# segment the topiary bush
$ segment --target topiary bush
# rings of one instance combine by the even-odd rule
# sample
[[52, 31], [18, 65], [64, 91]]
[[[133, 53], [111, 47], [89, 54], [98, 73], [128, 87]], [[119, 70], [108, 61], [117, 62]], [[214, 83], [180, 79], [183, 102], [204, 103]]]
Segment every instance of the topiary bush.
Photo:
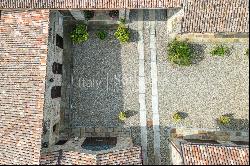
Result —
[[74, 44], [79, 44], [84, 42], [88, 40], [89, 39], [89, 35], [87, 31], [87, 26], [84, 24], [80, 24], [76, 26], [73, 31], [72, 31], [70, 36]]
[[129, 29], [124, 25], [126, 24], [120, 23], [118, 26], [118, 27], [114, 35], [115, 35], [115, 36], [121, 43], [125, 43], [129, 41], [130, 37], [130, 34]]
[[173, 119], [176, 123], [177, 122], [183, 119], [183, 118], [180, 112], [176, 112], [175, 114], [174, 112]]
[[97, 37], [101, 40], [104, 40], [107, 36], [107, 32], [103, 30], [101, 30], [96, 33]]
[[94, 11], [88, 10], [86, 11], [84, 11], [84, 16], [86, 20], [89, 20], [94, 17]]
[[182, 66], [187, 66], [191, 65], [192, 61], [192, 53], [190, 44], [186, 41], [179, 41], [175, 38], [172, 42], [168, 43], [167, 49], [168, 51], [168, 60], [173, 63]]
[[218, 46], [215, 46], [213, 50], [210, 52], [212, 56], [221, 56], [222, 57], [229, 53], [229, 48], [225, 46], [221, 45], [216, 45]]
[[226, 115], [223, 115], [218, 118], [218, 122], [222, 125], [228, 125], [230, 123], [231, 119], [230, 117]]

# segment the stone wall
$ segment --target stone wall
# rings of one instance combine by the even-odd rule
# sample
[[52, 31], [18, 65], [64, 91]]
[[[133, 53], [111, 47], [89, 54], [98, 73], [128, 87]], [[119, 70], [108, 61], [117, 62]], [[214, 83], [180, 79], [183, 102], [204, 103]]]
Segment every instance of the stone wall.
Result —
[[184, 12], [183, 8], [169, 8], [171, 9], [167, 9], [167, 30], [169, 35], [173, 38], [178, 34], [180, 34], [182, 29], [181, 25], [184, 14]]
[[170, 153], [171, 157], [171, 161], [173, 165], [183, 165], [183, 161], [181, 156], [180, 153], [182, 152], [178, 151], [178, 148], [173, 145], [175, 144], [170, 144], [170, 149], [171, 155]]
[[63, 49], [59, 47], [57, 43], [59, 39], [58, 35], [63, 38], [63, 18], [61, 14], [57, 11], [51, 11], [50, 16], [49, 34], [48, 45], [48, 50], [47, 67], [46, 71], [47, 71], [46, 79], [45, 84], [46, 82], [45, 99], [44, 115], [43, 136], [43, 144], [45, 147], [47, 143], [50, 146], [54, 144], [57, 140], [59, 136], [60, 122], [60, 109], [61, 97], [53, 98], [52, 97], [52, 88], [57, 86], [61, 87], [62, 79], [62, 74], [55, 74], [52, 69], [53, 67], [53, 63], [55, 62], [59, 64], [62, 64]]
[[74, 137], [131, 137], [131, 129], [129, 128], [116, 127], [104, 128], [96, 127], [98, 128], [86, 128], [82, 127], [84, 128], [74, 128], [71, 135], [74, 135]]
[[228, 141], [244, 141], [249, 142], [249, 132], [235, 131], [227, 131], [211, 129], [200, 129], [182, 128], [175, 128], [170, 131], [170, 137], [172, 138], [191, 139], [209, 140]]

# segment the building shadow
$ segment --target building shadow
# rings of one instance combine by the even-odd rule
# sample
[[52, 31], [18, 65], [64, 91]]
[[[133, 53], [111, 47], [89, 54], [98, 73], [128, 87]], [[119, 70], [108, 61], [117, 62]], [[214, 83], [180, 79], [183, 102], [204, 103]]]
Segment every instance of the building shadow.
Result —
[[195, 43], [190, 43], [190, 44], [192, 51], [192, 64], [197, 64], [201, 62], [204, 58], [205, 52], [204, 53], [205, 47], [205, 45], [203, 45]]

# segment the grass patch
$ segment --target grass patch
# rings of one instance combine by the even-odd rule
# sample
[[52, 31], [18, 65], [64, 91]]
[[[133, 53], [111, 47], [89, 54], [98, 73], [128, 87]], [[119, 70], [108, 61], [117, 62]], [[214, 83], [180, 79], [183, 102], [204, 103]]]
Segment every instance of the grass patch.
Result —
[[229, 52], [229, 48], [226, 46], [221, 45], [217, 45], [217, 47], [216, 45], [210, 53], [212, 56], [221, 56], [222, 57], [228, 54]]
[[192, 61], [192, 53], [190, 44], [186, 41], [179, 41], [175, 38], [172, 42], [169, 43], [167, 47], [168, 53], [168, 60], [173, 63], [182, 66], [187, 66], [191, 65]]

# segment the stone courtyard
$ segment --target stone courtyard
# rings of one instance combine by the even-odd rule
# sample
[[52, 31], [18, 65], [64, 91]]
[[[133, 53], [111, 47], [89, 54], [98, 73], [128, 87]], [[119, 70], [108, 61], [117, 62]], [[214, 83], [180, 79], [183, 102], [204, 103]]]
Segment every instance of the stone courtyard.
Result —
[[[177, 127], [217, 129], [222, 130], [249, 130], [248, 126], [249, 122], [247, 118], [249, 101], [247, 99], [248, 83], [248, 76], [249, 60], [241, 50], [247, 50], [247, 40], [233, 42], [227, 39], [213, 37], [201, 42], [198, 37], [192, 38], [191, 43], [199, 56], [192, 66], [186, 67], [179, 67], [167, 62], [167, 44], [176, 37], [180, 25], [178, 14], [182, 12], [178, 10], [168, 11], [168, 18], [165, 10], [145, 10], [141, 11], [131, 10], [127, 25], [131, 31], [131, 38], [128, 43], [122, 44], [114, 38], [115, 26], [104, 27], [97, 23], [92, 23], [88, 26], [90, 38], [82, 44], [71, 44], [69, 37], [69, 33], [77, 22], [65, 18], [64, 25], [64, 34], [67, 45], [65, 46], [64, 57], [66, 69], [67, 79], [62, 80], [67, 90], [65, 94], [65, 103], [69, 103], [68, 108], [64, 114], [65, 122], [74, 134], [81, 137], [85, 135], [92, 136], [114, 135], [119, 136], [132, 136], [133, 143], [143, 147], [149, 164], [154, 164], [156, 160], [162, 163], [169, 164], [168, 143], [169, 129]], [[232, 48], [230, 56], [221, 58], [209, 56], [211, 50], [217, 43], [223, 43]], [[155, 114], [152, 110], [155, 106], [154, 102], [155, 80], [158, 84], [159, 101], [159, 133], [153, 124]], [[228, 113], [232, 113], [233, 119], [229, 127], [218, 126], [215, 118]], [[172, 118], [174, 113], [180, 111], [187, 116], [179, 123], [175, 123]], [[96, 32], [103, 27], [108, 33], [108, 37], [102, 41], [96, 37]], [[122, 111], [127, 112], [128, 117], [124, 122], [118, 121], [118, 114]], [[155, 156], [155, 146], [159, 146], [160, 155]], [[159, 75], [155, 78], [151, 77], [154, 70]], [[157, 70], [152, 69], [153, 62], [158, 66]], [[146, 133], [141, 130], [143, 125], [147, 126]], [[157, 54], [156, 63], [151, 55]], [[145, 106], [141, 97], [142, 93], [145, 97]], [[142, 107], [146, 109], [146, 114], [140, 111]], [[155, 141], [155, 137], [160, 137], [160, 142]], [[177, 37], [184, 38], [185, 35], [177, 35]], [[108, 130], [112, 130], [111, 134], [106, 134]], [[143, 52], [144, 60], [140, 59]], [[146, 140], [142, 140], [146, 134]], [[157, 41], [154, 46], [153, 40]]]

